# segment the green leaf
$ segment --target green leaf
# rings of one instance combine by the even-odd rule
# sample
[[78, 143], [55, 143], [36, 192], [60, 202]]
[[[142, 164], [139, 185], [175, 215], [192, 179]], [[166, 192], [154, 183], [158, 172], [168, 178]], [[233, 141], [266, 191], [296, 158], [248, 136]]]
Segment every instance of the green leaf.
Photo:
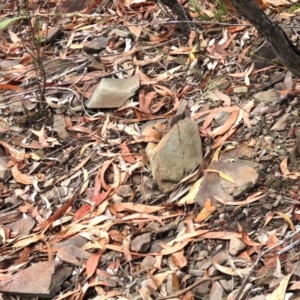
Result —
[[19, 16], [17, 17], [6, 19], [2, 21], [0, 21], [0, 31], [4, 30], [5, 29], [9, 26], [16, 22], [17, 21], [25, 17]]

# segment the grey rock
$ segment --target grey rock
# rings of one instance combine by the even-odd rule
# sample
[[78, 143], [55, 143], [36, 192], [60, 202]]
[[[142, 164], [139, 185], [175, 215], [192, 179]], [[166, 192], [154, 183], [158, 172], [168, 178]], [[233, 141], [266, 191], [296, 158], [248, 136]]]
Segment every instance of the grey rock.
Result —
[[161, 244], [165, 244], [171, 240], [173, 238], [169, 237], [167, 238], [155, 240], [151, 243], [150, 253], [157, 253], [161, 251], [162, 249], [162, 248]]
[[133, 96], [136, 91], [140, 86], [139, 74], [134, 74], [136, 75], [130, 77], [121, 79], [107, 78], [102, 78], [99, 84], [90, 99], [87, 101], [86, 106], [88, 108], [118, 108], [124, 104], [126, 100]]
[[146, 256], [143, 260], [140, 265], [142, 270], [144, 269], [149, 270], [147, 269], [152, 269], [156, 260], [155, 257], [151, 256]]
[[210, 300], [221, 300], [226, 299], [227, 295], [226, 293], [220, 284], [221, 283], [215, 282], [213, 282], [212, 285], [210, 292]]
[[229, 80], [225, 77], [220, 77], [222, 78], [218, 78], [212, 81], [212, 86], [218, 88], [218, 90], [224, 90], [228, 88], [231, 84], [230, 80]]
[[248, 182], [244, 184], [243, 185], [236, 188], [233, 193], [233, 197], [234, 199], [238, 199], [242, 197], [247, 193], [251, 191], [255, 186], [255, 184], [251, 181], [249, 182]]
[[209, 254], [208, 251], [204, 250], [200, 250], [198, 255], [197, 260], [202, 260], [208, 257]]
[[57, 257], [63, 261], [73, 265], [76, 266], [81, 266], [82, 264], [82, 260], [87, 260], [92, 254], [77, 247], [73, 245], [68, 245], [68, 246], [61, 248], [57, 253]]
[[120, 196], [124, 198], [131, 197], [134, 193], [133, 189], [128, 185], [122, 185], [117, 189], [116, 193]]
[[48, 261], [44, 262], [41, 262], [31, 266], [26, 269], [20, 271], [7, 280], [0, 283], [0, 292], [2, 292], [10, 295], [14, 295], [22, 297], [32, 297], [49, 298], [53, 299], [56, 293], [60, 288], [65, 279], [70, 276], [72, 272], [72, 268], [68, 268], [64, 266], [58, 261]]
[[228, 280], [222, 279], [219, 281], [224, 290], [228, 293], [232, 292], [234, 289], [238, 284], [239, 283], [235, 280]]
[[[206, 297], [200, 297], [202, 296], [206, 296], [208, 295], [210, 291], [212, 286], [212, 282], [210, 281], [206, 281], [198, 285], [197, 286], [195, 290], [195, 295], [199, 295], [200, 296], [199, 299], [206, 299]], [[198, 297], [195, 297], [195, 299], [198, 299]]]
[[213, 256], [212, 261], [216, 263], [221, 264], [225, 262], [226, 260], [227, 262], [228, 257], [226, 252], [224, 251], [220, 251], [222, 252], [219, 252]]
[[58, 250], [67, 246], [72, 245], [77, 247], [80, 248], [88, 242], [89, 241], [85, 238], [79, 235], [72, 237], [65, 241], [57, 243], [53, 245], [53, 249], [57, 251]]
[[13, 223], [8, 225], [9, 228], [14, 232], [15, 232], [16, 236], [22, 236], [30, 234], [32, 230], [35, 226], [36, 225], [36, 221], [31, 218], [23, 218]]
[[198, 277], [202, 277], [204, 275], [204, 271], [202, 270], [195, 269], [191, 269], [189, 272], [190, 275], [193, 276]]
[[132, 240], [131, 245], [131, 250], [134, 251], [141, 252], [145, 252], [149, 250], [150, 246], [151, 238], [151, 234], [149, 233], [144, 233], [144, 234], [137, 236]]
[[256, 93], [253, 97], [254, 97], [254, 99], [260, 102], [264, 102], [266, 103], [273, 102], [279, 99], [280, 95], [278, 91], [276, 91], [273, 89], [269, 89], [269, 90]]
[[188, 118], [185, 118], [174, 125], [171, 129], [160, 141], [150, 154], [150, 164], [153, 176], [161, 192], [167, 193], [173, 189], [176, 184], [180, 182], [185, 176], [199, 164], [201, 164], [203, 158], [202, 153], [202, 146], [197, 124]]
[[8, 158], [3, 156], [0, 156], [0, 181], [4, 181], [11, 175], [11, 171], [7, 168]]
[[59, 38], [60, 38], [63, 33], [63, 29], [61, 25], [57, 26], [48, 30], [47, 34], [41, 37], [41, 42], [44, 43], [52, 43]]
[[236, 256], [239, 253], [246, 248], [246, 244], [240, 239], [236, 237], [232, 237], [229, 244], [229, 252], [232, 256]]
[[223, 111], [221, 111], [217, 113], [214, 116], [215, 121], [216, 121], [219, 126], [223, 125], [227, 120], [229, 115], [229, 112]]
[[66, 129], [66, 125], [64, 117], [61, 115], [54, 115], [53, 119], [53, 129], [58, 135], [61, 141], [65, 142], [69, 141], [70, 138], [70, 134], [69, 133]]
[[123, 202], [124, 198], [123, 200], [123, 197], [119, 196], [118, 194], [114, 194], [112, 197], [112, 201], [115, 203], [119, 203]]
[[85, 44], [83, 48], [84, 51], [89, 54], [99, 53], [101, 50], [105, 49], [108, 43], [109, 39], [105, 37], [99, 37]]
[[287, 121], [290, 116], [290, 114], [288, 113], [286, 113], [280, 117], [272, 127], [271, 130], [280, 131], [281, 131], [285, 130], [287, 125]]
[[213, 264], [208, 270], [208, 276], [211, 277], [215, 276], [219, 274], [219, 272]]
[[205, 270], [209, 268], [212, 264], [211, 260], [209, 259], [204, 259], [206, 260], [198, 261], [196, 264], [196, 268], [200, 270]]

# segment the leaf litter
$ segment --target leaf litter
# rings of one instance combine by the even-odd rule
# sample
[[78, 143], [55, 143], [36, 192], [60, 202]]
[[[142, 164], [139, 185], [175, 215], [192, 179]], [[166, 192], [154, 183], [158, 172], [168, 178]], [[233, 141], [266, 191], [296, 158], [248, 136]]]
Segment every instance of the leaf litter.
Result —
[[[14, 14], [17, 3], [7, 3], [1, 13], [1, 90], [0, 193], [1, 253], [0, 292], [13, 297], [64, 299], [240, 299], [297, 297], [299, 289], [299, 225], [299, 187], [298, 82], [293, 83], [290, 74], [257, 52], [253, 61], [248, 50], [255, 52], [262, 41], [257, 33], [235, 14], [221, 16], [228, 24], [216, 22], [219, 6], [212, 2], [181, 2], [195, 20], [208, 16], [213, 21], [191, 24], [186, 27], [169, 19], [173, 8], [149, 1], [84, 1], [80, 4], [70, 0], [49, 8], [32, 0], [26, 9], [32, 14], [26, 17]], [[288, 10], [289, 1], [256, 1], [261, 7], [269, 9], [273, 17], [280, 14], [282, 25], [297, 22], [298, 11], [284, 15], [281, 9]], [[202, 142], [202, 154], [195, 160], [191, 160], [187, 150], [198, 147], [186, 123], [196, 127]], [[35, 62], [34, 42], [27, 23], [41, 26], [37, 32], [42, 69]], [[166, 156], [156, 162], [151, 157], [155, 151]], [[176, 136], [169, 145], [164, 141], [169, 132]], [[295, 41], [299, 32], [288, 32]], [[47, 77], [43, 84], [43, 69]]]

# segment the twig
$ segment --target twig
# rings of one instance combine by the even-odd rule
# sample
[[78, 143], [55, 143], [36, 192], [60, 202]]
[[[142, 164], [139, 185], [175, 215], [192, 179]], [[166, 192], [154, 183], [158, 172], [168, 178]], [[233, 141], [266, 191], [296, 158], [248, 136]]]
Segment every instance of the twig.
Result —
[[207, 281], [211, 281], [211, 278], [205, 278], [198, 280], [193, 283], [193, 284], [186, 288], [175, 293], [171, 295], [160, 297], [155, 300], [164, 300], [173, 298], [177, 298], [182, 295], [186, 293], [200, 284], [205, 282]]
[[250, 276], [253, 274], [254, 270], [258, 265], [263, 256], [264, 256], [269, 253], [273, 250], [279, 246], [283, 245], [285, 242], [291, 239], [295, 236], [300, 233], [300, 226], [297, 230], [287, 237], [275, 245], [264, 251], [259, 255], [255, 262], [252, 266], [249, 272], [242, 282], [242, 284], [238, 290], [234, 300], [243, 300], [246, 294], [245, 292], [243, 295], [242, 294], [242, 293], [246, 285], [249, 280]]

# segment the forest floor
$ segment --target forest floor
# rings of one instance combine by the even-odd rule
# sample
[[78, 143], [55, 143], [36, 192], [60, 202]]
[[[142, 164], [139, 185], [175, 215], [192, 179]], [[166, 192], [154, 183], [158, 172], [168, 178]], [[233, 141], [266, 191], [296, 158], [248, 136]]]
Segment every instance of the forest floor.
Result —
[[[172, 10], [160, 3], [143, 0], [73, 2], [66, 0], [55, 8], [53, 2], [33, 1], [20, 8], [18, 2], [0, 3], [0, 76], [0, 291], [2, 299], [161, 299], [230, 299], [297, 299], [300, 291], [299, 238], [299, 212], [300, 142], [299, 99], [300, 83], [281, 65], [255, 29], [239, 16], [213, 1], [181, 1], [193, 22], [177, 22]], [[289, 1], [269, 0], [263, 7], [267, 15], [284, 29], [291, 40], [299, 46], [300, 26], [300, 6]]]

